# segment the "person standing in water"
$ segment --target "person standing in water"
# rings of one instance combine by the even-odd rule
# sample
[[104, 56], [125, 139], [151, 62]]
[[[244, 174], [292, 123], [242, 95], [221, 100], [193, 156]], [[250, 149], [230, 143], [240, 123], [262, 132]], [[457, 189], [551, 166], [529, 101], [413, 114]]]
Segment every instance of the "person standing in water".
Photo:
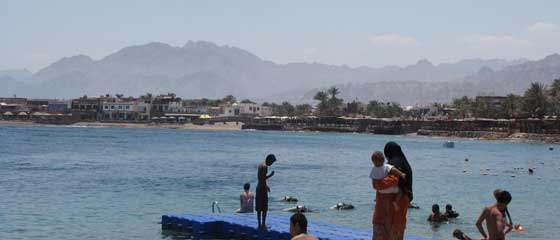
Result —
[[275, 154], [269, 154], [266, 158], [264, 162], [259, 165], [258, 170], [258, 177], [257, 175], [258, 183], [256, 189], [256, 205], [255, 207], [257, 212], [258, 222], [258, 229], [267, 229], [268, 227], [266, 224], [266, 219], [268, 208], [268, 193], [270, 189], [267, 184], [267, 179], [275, 175], [273, 170], [270, 175], [267, 175], [268, 171], [268, 167], [272, 165], [276, 160]]
[[399, 210], [394, 212], [393, 216], [391, 233], [390, 235], [395, 239], [404, 239], [404, 232], [406, 227], [407, 217], [407, 213], [409, 205], [413, 198], [412, 183], [413, 178], [413, 174], [412, 169], [408, 161], [401, 148], [397, 143], [393, 142], [388, 142], [384, 148], [384, 153], [387, 160], [389, 164], [395, 167], [406, 176], [398, 183], [401, 189], [408, 191], [403, 193], [403, 197], [399, 201]]
[[[511, 202], [512, 198], [511, 194], [506, 191], [500, 191], [495, 193], [496, 197], [496, 203], [492, 205], [484, 207], [476, 223], [476, 225], [480, 233], [483, 237], [483, 239], [494, 240], [504, 240], [506, 233], [506, 223], [504, 214], [508, 204]], [[488, 232], [488, 236], [482, 225], [483, 222], [486, 222], [486, 227]]]

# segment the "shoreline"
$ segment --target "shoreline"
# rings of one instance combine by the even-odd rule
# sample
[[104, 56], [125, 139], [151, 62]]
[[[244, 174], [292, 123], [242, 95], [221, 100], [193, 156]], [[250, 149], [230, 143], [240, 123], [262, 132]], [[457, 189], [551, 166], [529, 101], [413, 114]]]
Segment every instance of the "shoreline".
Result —
[[198, 125], [190, 123], [182, 124], [170, 124], [166, 123], [162, 124], [148, 123], [126, 123], [104, 122], [78, 122], [71, 124], [58, 125], [54, 124], [49, 124], [37, 123], [29, 121], [21, 121], [5, 120], [1, 120], [0, 125], [12, 125], [35, 126], [65, 126], [88, 127], [97, 127], [120, 128], [135, 128], [142, 129], [153, 128], [176, 129], [186, 129], [209, 130], [229, 130], [233, 131], [237, 130], [241, 130], [243, 124], [239, 122], [237, 125], [236, 122], [221, 122], [215, 123], [211, 125], [210, 124]]
[[[401, 136], [412, 136], [436, 138], [453, 138], [462, 139], [487, 140], [517, 142], [531, 143], [554, 144], [560, 144], [560, 134], [543, 134], [521, 133], [514, 133], [512, 134], [500, 132], [476, 131], [449, 131], [427, 130], [422, 129], [415, 133], [395, 134]], [[198, 125], [190, 123], [183, 124], [155, 123], [126, 123], [104, 122], [78, 122], [71, 124], [62, 125], [38, 123], [29, 121], [0, 120], [0, 125], [12, 125], [35, 126], [65, 126], [88, 127], [128, 128], [148, 129], [149, 128], [176, 129], [214, 130], [242, 131], [243, 122], [218, 122], [211, 125], [210, 124]], [[276, 130], [279, 131], [287, 131], [285, 130]]]
[[425, 130], [421, 129], [414, 135], [428, 137], [449, 138], [467, 139], [482, 140], [506, 141], [513, 142], [536, 143], [549, 144], [560, 144], [560, 134], [545, 134], [523, 133], [508, 133], [500, 132], [478, 131], [452, 131], [430, 130]]

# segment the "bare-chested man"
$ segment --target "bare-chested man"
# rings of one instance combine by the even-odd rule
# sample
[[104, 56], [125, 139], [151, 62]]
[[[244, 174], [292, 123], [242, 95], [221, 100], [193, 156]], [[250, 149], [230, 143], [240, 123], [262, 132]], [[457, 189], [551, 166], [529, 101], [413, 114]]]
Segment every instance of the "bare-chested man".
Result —
[[269, 154], [266, 158], [265, 162], [260, 164], [258, 168], [258, 183], [256, 189], [256, 202], [255, 207], [257, 212], [258, 222], [258, 229], [267, 229], [266, 222], [266, 218], [268, 207], [268, 193], [270, 189], [267, 184], [266, 180], [274, 175], [274, 171], [272, 171], [270, 175], [267, 175], [268, 170], [268, 166], [270, 166], [276, 161], [276, 157], [272, 154]]
[[290, 219], [290, 228], [289, 230], [292, 237], [291, 240], [317, 240], [319, 239], [315, 236], [307, 233], [307, 220], [304, 214], [298, 212], [298, 213], [293, 214]]
[[[508, 204], [511, 202], [512, 198], [510, 193], [506, 191], [501, 191], [496, 197], [497, 200], [496, 204], [491, 205], [484, 208], [477, 221], [476, 225], [483, 238], [489, 240], [504, 240], [505, 238], [506, 223], [505, 218], [503, 213], [506, 209]], [[482, 225], [485, 220], [486, 222], [486, 227], [488, 231], [488, 236], [486, 233]]]

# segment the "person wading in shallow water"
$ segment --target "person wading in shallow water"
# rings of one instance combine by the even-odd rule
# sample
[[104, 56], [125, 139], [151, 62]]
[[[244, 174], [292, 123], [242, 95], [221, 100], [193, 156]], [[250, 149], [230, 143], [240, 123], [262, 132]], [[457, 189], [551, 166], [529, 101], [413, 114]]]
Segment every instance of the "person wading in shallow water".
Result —
[[266, 158], [264, 162], [259, 165], [258, 170], [258, 183], [256, 189], [256, 197], [255, 201], [256, 201], [255, 208], [257, 212], [258, 222], [258, 229], [267, 229], [266, 223], [266, 219], [268, 208], [268, 193], [270, 189], [267, 184], [267, 179], [275, 175], [273, 170], [270, 175], [267, 175], [268, 167], [272, 165], [276, 161], [276, 157], [272, 154], [269, 154]]
[[244, 191], [240, 194], [240, 208], [236, 210], [236, 213], [252, 213], [254, 208], [253, 206], [254, 194], [248, 190], [250, 190], [250, 183], [245, 183], [243, 187]]
[[[501, 191], [496, 193], [496, 203], [492, 205], [484, 207], [476, 223], [476, 225], [480, 233], [483, 237], [483, 239], [494, 240], [505, 240], [505, 236], [508, 231], [506, 228], [508, 227], [505, 220], [505, 210], [507, 209], [507, 205], [511, 202], [512, 198], [510, 193], [506, 191]], [[486, 227], [488, 232], [488, 236], [482, 225], [483, 222], [486, 222]]]
[[[385, 156], [388, 161], [388, 164], [392, 165], [405, 174], [405, 179], [399, 179], [390, 175], [380, 180], [374, 180], [373, 187], [377, 190], [385, 189], [395, 185], [395, 184], [399, 184], [400, 188], [406, 191], [398, 202], [398, 211], [391, 209], [385, 209], [385, 211], [390, 211], [383, 214], [375, 214], [383, 206], [382, 202], [391, 201], [393, 200], [376, 197], [376, 209], [373, 216], [374, 232], [380, 228], [377, 226], [390, 225], [388, 236], [388, 239], [403, 239], [406, 226], [408, 208], [413, 198], [412, 185], [413, 174], [409, 163], [400, 146], [394, 142], [389, 142], [385, 145], [384, 152]], [[391, 218], [384, 219], [382, 215], [389, 216]]]

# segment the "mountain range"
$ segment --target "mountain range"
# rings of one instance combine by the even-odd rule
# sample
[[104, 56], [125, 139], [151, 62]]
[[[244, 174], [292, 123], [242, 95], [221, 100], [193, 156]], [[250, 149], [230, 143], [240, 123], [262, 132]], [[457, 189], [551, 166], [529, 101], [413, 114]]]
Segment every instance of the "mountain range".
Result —
[[[560, 55], [556, 54], [552, 54], [540, 60], [533, 61], [529, 61], [504, 67], [500, 70], [495, 70], [489, 67], [483, 67], [473, 74], [445, 81], [437, 82], [432, 82], [416, 80], [392, 81], [384, 81], [370, 82], [358, 84], [342, 84], [336, 85], [339, 89], [341, 93], [341, 97], [348, 101], [353, 100], [367, 101], [374, 100], [390, 102], [397, 102], [407, 105], [426, 105], [435, 102], [448, 102], [455, 98], [459, 98], [463, 96], [504, 96], [511, 93], [522, 95], [529, 86], [531, 82], [540, 82], [546, 85], [550, 85], [554, 79], [560, 78]], [[324, 90], [327, 88], [319, 88], [308, 91], [304, 95], [304, 101], [310, 101], [318, 90]]]
[[261, 101], [277, 101], [288, 100], [295, 103], [311, 101], [315, 92], [330, 86], [340, 87], [342, 97], [347, 99], [394, 101], [404, 104], [423, 104], [435, 101], [449, 101], [453, 98], [467, 95], [520, 93], [533, 81], [548, 83], [560, 75], [560, 55], [554, 54], [537, 61], [530, 61], [523, 59], [510, 61], [499, 59], [470, 59], [435, 65], [424, 59], [406, 67], [388, 66], [379, 68], [338, 66], [318, 63], [299, 63], [279, 64], [262, 59], [247, 51], [235, 47], [221, 46], [205, 41], [189, 41], [183, 46], [179, 47], [161, 43], [153, 43], [127, 47], [98, 60], [82, 55], [64, 58], [34, 73], [24, 70], [0, 71], [0, 96], [15, 95], [39, 98], [70, 98], [84, 95], [95, 96], [110, 93], [118, 93], [135, 96], [150, 92], [155, 94], [173, 92], [184, 98], [219, 98], [231, 94], [239, 98], [249, 98]]

